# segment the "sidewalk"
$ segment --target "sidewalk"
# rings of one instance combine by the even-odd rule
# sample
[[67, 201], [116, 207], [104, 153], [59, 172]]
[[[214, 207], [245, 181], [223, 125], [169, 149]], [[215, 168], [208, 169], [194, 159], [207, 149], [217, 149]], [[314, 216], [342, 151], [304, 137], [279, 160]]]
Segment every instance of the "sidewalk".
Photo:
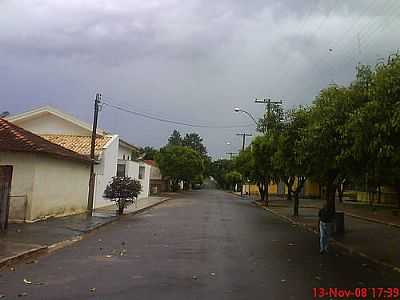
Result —
[[[29, 256], [42, 252], [50, 251], [82, 239], [83, 235], [102, 226], [118, 220], [116, 213], [117, 205], [111, 205], [106, 207], [98, 209], [90, 216], [83, 214], [57, 218], [53, 218], [43, 221], [34, 223], [10, 224], [7, 233], [0, 233], [0, 268], [3, 266], [23, 258]], [[132, 205], [125, 210], [124, 214], [128, 214], [137, 213], [168, 200], [172, 194], [167, 194], [162, 197], [151, 197], [138, 200], [137, 206]]]
[[[399, 217], [393, 216], [387, 213], [383, 213], [378, 210], [374, 212], [370, 209], [363, 207], [357, 207], [347, 204], [339, 204], [336, 210], [345, 212], [345, 234], [334, 236], [334, 244], [350, 253], [355, 253], [365, 257], [376, 263], [382, 264], [395, 270], [400, 271], [400, 236]], [[281, 217], [290, 222], [304, 227], [318, 234], [318, 209], [323, 205], [324, 201], [307, 199], [300, 201], [299, 217], [292, 217], [293, 210], [292, 203], [285, 200], [273, 199], [268, 207], [263, 208]], [[375, 223], [375, 219], [379, 221]]]

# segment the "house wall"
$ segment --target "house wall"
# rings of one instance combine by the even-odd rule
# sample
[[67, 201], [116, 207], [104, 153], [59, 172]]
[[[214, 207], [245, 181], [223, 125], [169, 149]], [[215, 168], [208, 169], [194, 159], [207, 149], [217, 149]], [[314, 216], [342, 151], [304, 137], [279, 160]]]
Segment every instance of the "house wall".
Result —
[[7, 152], [0, 152], [0, 165], [13, 165], [13, 170], [10, 196], [10, 201], [9, 220], [13, 221], [17, 220], [22, 221], [26, 218], [30, 218], [30, 205], [33, 193], [33, 185], [35, 174], [35, 156], [29, 153]]
[[162, 177], [161, 172], [159, 168], [154, 166], [150, 166], [150, 179], [153, 180], [162, 180]]
[[124, 146], [120, 144], [118, 150], [118, 159], [131, 160], [132, 155], [132, 151], [131, 149]]
[[37, 154], [35, 160], [35, 174], [33, 188], [33, 193], [31, 203], [30, 220], [36, 220], [44, 217], [53, 216], [67, 215], [86, 211], [88, 195], [88, 185], [90, 173], [90, 164], [81, 162], [54, 158], [44, 155]]
[[90, 171], [89, 164], [81, 162], [55, 158], [41, 154], [0, 152], [0, 165], [13, 165], [13, 171], [11, 187], [10, 210], [9, 217], [10, 221], [21, 221], [25, 219], [28, 221], [33, 221], [52, 216], [66, 215], [86, 211], [88, 192], [88, 184]]
[[118, 156], [119, 138], [118, 136], [114, 136], [107, 144], [102, 152], [100, 159], [100, 164], [95, 166], [96, 180], [95, 187], [94, 208], [104, 207], [112, 204], [110, 200], [103, 197], [103, 194], [106, 187], [111, 181], [112, 177], [116, 176]]
[[[150, 180], [150, 166], [144, 163], [135, 161], [119, 160], [119, 163], [124, 163], [126, 166], [126, 176], [130, 177], [134, 179], [139, 180], [142, 186], [142, 190], [140, 194], [138, 195], [138, 199], [145, 198], [149, 196]], [[143, 179], [139, 179], [139, 167], [141, 166], [145, 167], [145, 172], [144, 177]]]
[[14, 124], [32, 132], [36, 134], [54, 134], [77, 135], [81, 135], [86, 136], [91, 135], [91, 132], [79, 126], [58, 117], [49, 113], [44, 113], [34, 117], [23, 120], [19, 120], [13, 121]]

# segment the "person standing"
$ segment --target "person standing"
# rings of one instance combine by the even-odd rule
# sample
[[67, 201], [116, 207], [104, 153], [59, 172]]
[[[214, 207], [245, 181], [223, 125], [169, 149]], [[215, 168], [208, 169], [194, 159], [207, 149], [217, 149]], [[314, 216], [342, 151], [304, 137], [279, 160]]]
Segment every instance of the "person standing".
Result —
[[328, 242], [330, 234], [331, 234], [332, 224], [334, 218], [334, 214], [333, 210], [328, 208], [325, 204], [319, 211], [319, 219], [320, 241], [320, 254], [323, 254], [328, 252]]

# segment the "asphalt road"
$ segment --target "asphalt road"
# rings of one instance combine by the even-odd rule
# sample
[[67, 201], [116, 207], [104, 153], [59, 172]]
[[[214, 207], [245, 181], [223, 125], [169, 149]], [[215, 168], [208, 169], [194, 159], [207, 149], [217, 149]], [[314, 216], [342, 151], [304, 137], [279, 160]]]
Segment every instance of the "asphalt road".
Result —
[[222, 192], [205, 190], [188, 193], [178, 199], [174, 199], [141, 214], [124, 218], [89, 235], [82, 241], [46, 256], [39, 257], [37, 263], [21, 263], [15, 266], [15, 271], [7, 270], [0, 273], [0, 293], [6, 299], [170, 299], [179, 300], [199, 299], [313, 299], [312, 289], [319, 287], [353, 288], [372, 287], [399, 287], [400, 274], [372, 266], [366, 259], [339, 254], [333, 250], [327, 255], [319, 255], [317, 236], [287, 223], [246, 201]]

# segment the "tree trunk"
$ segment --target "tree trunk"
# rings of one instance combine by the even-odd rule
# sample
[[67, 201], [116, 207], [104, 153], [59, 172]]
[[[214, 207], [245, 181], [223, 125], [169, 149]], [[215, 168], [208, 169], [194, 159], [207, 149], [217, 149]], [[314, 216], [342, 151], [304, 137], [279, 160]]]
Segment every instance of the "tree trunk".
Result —
[[336, 185], [331, 182], [327, 184], [326, 191], [326, 199], [327, 207], [333, 211], [334, 212], [336, 212], [335, 201]]
[[382, 192], [381, 189], [381, 185], [378, 185], [378, 202], [380, 205], [381, 201], [381, 196]]
[[123, 213], [125, 206], [125, 199], [119, 199], [118, 204], [118, 213], [119, 215], [123, 215]]
[[299, 195], [298, 191], [295, 191], [294, 194], [294, 203], [293, 212], [293, 216], [298, 217], [299, 215]]
[[338, 198], [340, 203], [343, 203], [343, 194], [344, 190], [343, 188], [343, 184], [339, 184], [337, 187]]
[[267, 180], [264, 182], [265, 196], [265, 205], [268, 206], [269, 202], [269, 196], [268, 192], [269, 184], [269, 180]]

